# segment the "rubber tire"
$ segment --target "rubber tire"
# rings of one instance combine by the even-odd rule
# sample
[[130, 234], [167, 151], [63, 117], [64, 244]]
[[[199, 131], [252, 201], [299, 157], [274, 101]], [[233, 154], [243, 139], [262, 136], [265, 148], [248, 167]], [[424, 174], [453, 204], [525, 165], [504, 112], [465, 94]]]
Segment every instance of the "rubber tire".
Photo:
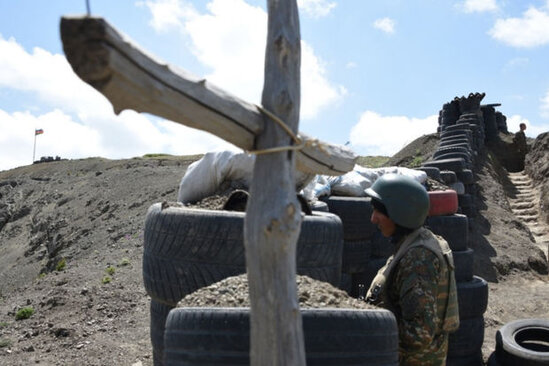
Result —
[[[482, 354], [482, 350], [479, 350], [473, 354], [463, 357], [453, 357], [447, 358], [446, 366], [484, 366]], [[492, 365], [495, 366], [497, 365]]]
[[421, 167], [419, 168], [415, 168], [415, 170], [419, 170], [425, 172], [429, 178], [431, 178], [437, 180], [437, 181], [440, 180], [440, 171], [438, 168], [434, 167]]
[[457, 282], [457, 287], [459, 310], [459, 315], [460, 319], [468, 319], [483, 316], [487, 308], [488, 302], [488, 283], [482, 278], [474, 275], [471, 281], [465, 281]]
[[461, 144], [467, 144], [465, 145], [470, 146], [470, 141], [466, 138], [447, 138], [449, 139], [441, 140], [439, 143], [439, 148], [449, 147], [457, 145], [458, 146], [464, 146]]
[[[316, 309], [301, 309], [307, 365], [398, 365], [398, 332], [396, 320], [393, 314], [388, 310]], [[171, 311], [166, 322], [165, 341], [165, 366], [210, 365], [249, 365], [250, 340], [249, 335], [249, 308], [179, 308]]]
[[455, 172], [446, 170], [442, 170], [444, 171], [440, 171], [440, 173], [441, 181], [447, 185], [457, 182], [457, 177]]
[[[546, 345], [549, 344], [549, 319], [522, 319], [507, 323], [496, 332], [496, 356], [499, 363], [503, 366], [511, 365], [534, 366], [549, 365], [549, 347]], [[528, 341], [535, 341], [530, 345], [538, 347], [525, 348], [523, 343]]]
[[455, 215], [437, 216], [428, 217], [425, 224], [433, 233], [442, 237], [446, 240], [453, 251], [462, 251], [467, 249], [468, 241], [468, 220], [467, 216], [460, 214], [453, 214]]
[[358, 299], [358, 285], [362, 283], [365, 287], [366, 292], [367, 291], [378, 272], [387, 262], [387, 258], [372, 257], [368, 263], [365, 271], [358, 273], [352, 274], [352, 285], [351, 296]]
[[471, 152], [469, 148], [461, 146], [450, 146], [448, 147], [440, 147], [434, 152], [433, 157], [435, 157], [446, 154], [451, 153], [457, 152], [459, 153], [463, 153], [470, 158], [471, 158]]
[[[241, 274], [246, 272], [243, 238], [244, 213], [236, 212], [191, 209], [183, 207], [170, 207], [163, 209], [161, 203], [150, 206], [146, 216], [143, 261], [143, 278], [146, 291], [156, 301], [173, 306], [185, 295], [230, 276]], [[337, 286], [340, 280], [343, 243], [343, 233], [341, 221], [337, 216], [329, 213], [315, 212], [314, 215], [304, 217], [297, 245], [296, 257], [298, 274], [305, 275]]]
[[468, 231], [468, 220], [467, 216], [460, 214], [453, 214], [455, 215], [427, 217], [426, 226], [434, 233], [442, 237], [446, 240], [453, 251], [462, 251], [467, 249], [469, 232]]
[[378, 229], [371, 240], [371, 247], [372, 245], [371, 256], [373, 258], [387, 258], [391, 255], [395, 253], [396, 249], [396, 245], [392, 242], [390, 238], [384, 237]]
[[455, 182], [448, 186], [453, 190], [458, 194], [456, 195], [465, 194], [465, 187], [463, 183], [461, 182]]
[[481, 317], [466, 319], [460, 319], [460, 326], [457, 331], [449, 335], [448, 358], [461, 358], [476, 354], [481, 350], [484, 339], [484, 319], [481, 315]]
[[467, 153], [455, 152], [448, 152], [448, 153], [440, 155], [433, 157], [433, 160], [437, 161], [455, 158], [460, 158], [464, 159], [465, 163], [465, 168], [469, 170], [472, 166], [472, 161], [470, 155], [466, 154]]
[[466, 167], [464, 159], [460, 158], [454, 158], [450, 159], [441, 160], [433, 161], [429, 161], [423, 164], [423, 166], [432, 167], [437, 167], [441, 170], [450, 170], [456, 172], [461, 171], [466, 168]]
[[457, 179], [463, 183], [464, 184], [473, 184], [474, 182], [474, 176], [472, 170], [469, 170], [467, 169], [460, 172], [456, 173]]
[[474, 259], [473, 255], [474, 251], [470, 247], [465, 250], [461, 251], [453, 251], [452, 253], [454, 261], [455, 269], [455, 278], [457, 282], [462, 282], [471, 281], [473, 278], [473, 265]]
[[329, 212], [330, 212], [340, 217], [343, 225], [343, 237], [345, 241], [362, 241], [369, 240], [378, 228], [369, 221], [373, 210], [371, 204], [371, 199], [366, 197], [354, 197], [332, 196], [321, 199], [328, 204]]
[[365, 270], [367, 264], [371, 256], [372, 250], [372, 245], [370, 239], [365, 241], [344, 241], [343, 246], [342, 265], [341, 269], [342, 273], [352, 274], [360, 272]]
[[452, 215], [456, 213], [458, 208], [458, 196], [455, 190], [448, 190], [444, 191], [428, 191], [429, 203], [429, 209], [428, 216]]
[[314, 211], [325, 212], [329, 212], [328, 206], [325, 202], [317, 200], [312, 204], [310, 206], [311, 210]]
[[153, 366], [160, 366], [164, 365], [164, 340], [165, 322], [169, 312], [175, 307], [164, 304], [151, 299], [150, 302], [150, 336], [153, 354]]

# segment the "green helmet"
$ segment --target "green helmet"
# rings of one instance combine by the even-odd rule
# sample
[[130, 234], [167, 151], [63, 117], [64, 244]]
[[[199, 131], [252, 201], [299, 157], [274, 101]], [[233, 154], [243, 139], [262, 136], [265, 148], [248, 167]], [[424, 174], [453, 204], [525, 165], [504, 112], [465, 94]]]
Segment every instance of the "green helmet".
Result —
[[424, 223], [429, 211], [429, 198], [426, 190], [420, 183], [408, 176], [393, 174], [384, 174], [374, 182], [371, 187], [365, 190], [366, 194], [382, 203], [385, 207], [389, 218], [399, 225], [406, 228], [413, 229], [421, 227]]

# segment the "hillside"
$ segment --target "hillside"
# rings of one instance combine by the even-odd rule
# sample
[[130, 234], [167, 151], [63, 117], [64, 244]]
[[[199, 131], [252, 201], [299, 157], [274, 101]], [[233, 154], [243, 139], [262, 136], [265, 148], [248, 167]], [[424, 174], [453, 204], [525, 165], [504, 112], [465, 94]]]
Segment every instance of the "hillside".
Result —
[[[0, 364], [8, 366], [33, 364], [48, 365], [152, 365], [152, 353], [149, 338], [149, 300], [143, 287], [141, 270], [143, 223], [148, 207], [155, 202], [176, 200], [179, 182], [188, 164], [198, 157], [157, 157], [111, 160], [99, 158], [50, 162], [0, 172]], [[487, 150], [478, 159], [478, 171], [475, 178], [479, 188], [477, 193], [478, 215], [472, 220], [470, 246], [475, 250], [475, 273], [488, 281], [490, 290], [489, 307], [486, 315], [485, 357], [494, 349], [494, 332], [507, 321], [527, 317], [549, 317], [547, 263], [543, 253], [535, 244], [533, 235], [525, 224], [516, 218], [511, 209], [508, 198], [512, 187], [506, 171], [495, 154]], [[549, 169], [539, 170], [539, 164], [548, 162], [547, 133], [536, 141], [527, 159], [527, 171], [547, 197]], [[388, 164], [409, 164], [417, 157], [423, 160], [429, 157], [436, 145], [430, 136], [423, 136], [391, 159]], [[18, 309], [31, 306], [35, 313], [27, 320], [15, 320]]]

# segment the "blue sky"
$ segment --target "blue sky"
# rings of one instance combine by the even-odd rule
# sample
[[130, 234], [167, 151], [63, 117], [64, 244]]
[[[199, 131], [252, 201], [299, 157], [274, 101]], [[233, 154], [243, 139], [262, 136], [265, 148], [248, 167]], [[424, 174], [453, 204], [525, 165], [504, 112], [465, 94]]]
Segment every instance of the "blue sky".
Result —
[[[346, 143], [359, 155], [392, 155], [418, 136], [436, 131], [438, 113], [444, 103], [472, 92], [486, 92], [483, 103], [502, 103], [498, 110], [507, 116], [509, 131], [516, 131], [520, 122], [527, 123], [527, 136], [534, 137], [549, 129], [549, 0], [394, 0], [376, 1], [354, 0], [299, 0], [302, 43], [302, 84], [300, 130], [328, 142], [342, 145]], [[190, 154], [234, 148], [212, 135], [149, 115], [126, 111], [117, 116], [106, 99], [76, 76], [64, 57], [59, 34], [60, 16], [85, 14], [86, 0], [39, 1], [35, 0], [0, 0], [0, 170], [32, 163], [34, 129], [41, 128], [45, 133], [36, 137], [36, 156], [128, 158], [149, 153]], [[90, 0], [92, 16], [101, 16], [147, 51], [160, 59], [201, 77], [250, 102], [259, 103], [261, 97], [267, 13], [265, 0]]]

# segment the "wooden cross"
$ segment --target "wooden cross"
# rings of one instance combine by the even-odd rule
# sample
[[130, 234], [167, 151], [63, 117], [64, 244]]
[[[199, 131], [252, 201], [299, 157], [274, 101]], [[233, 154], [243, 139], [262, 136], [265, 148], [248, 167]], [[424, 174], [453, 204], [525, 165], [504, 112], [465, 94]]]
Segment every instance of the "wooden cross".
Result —
[[[117, 114], [126, 109], [150, 113], [187, 126], [210, 132], [245, 150], [272, 151], [256, 156], [244, 227], [244, 238], [251, 308], [250, 315], [250, 359], [252, 365], [305, 365], [305, 354], [296, 283], [296, 246], [302, 220], [300, 207], [295, 195], [294, 167], [306, 173], [333, 175], [341, 175], [353, 169], [356, 157], [349, 149], [319, 141], [297, 132], [299, 121], [300, 97], [300, 42], [299, 19], [296, 0], [268, 0], [268, 30], [262, 108], [244, 101], [186, 72], [160, 62], [145, 53], [101, 18], [83, 17], [63, 17], [61, 21], [61, 36], [66, 57], [77, 75], [106, 96]], [[285, 129], [274, 122], [284, 121]]]

